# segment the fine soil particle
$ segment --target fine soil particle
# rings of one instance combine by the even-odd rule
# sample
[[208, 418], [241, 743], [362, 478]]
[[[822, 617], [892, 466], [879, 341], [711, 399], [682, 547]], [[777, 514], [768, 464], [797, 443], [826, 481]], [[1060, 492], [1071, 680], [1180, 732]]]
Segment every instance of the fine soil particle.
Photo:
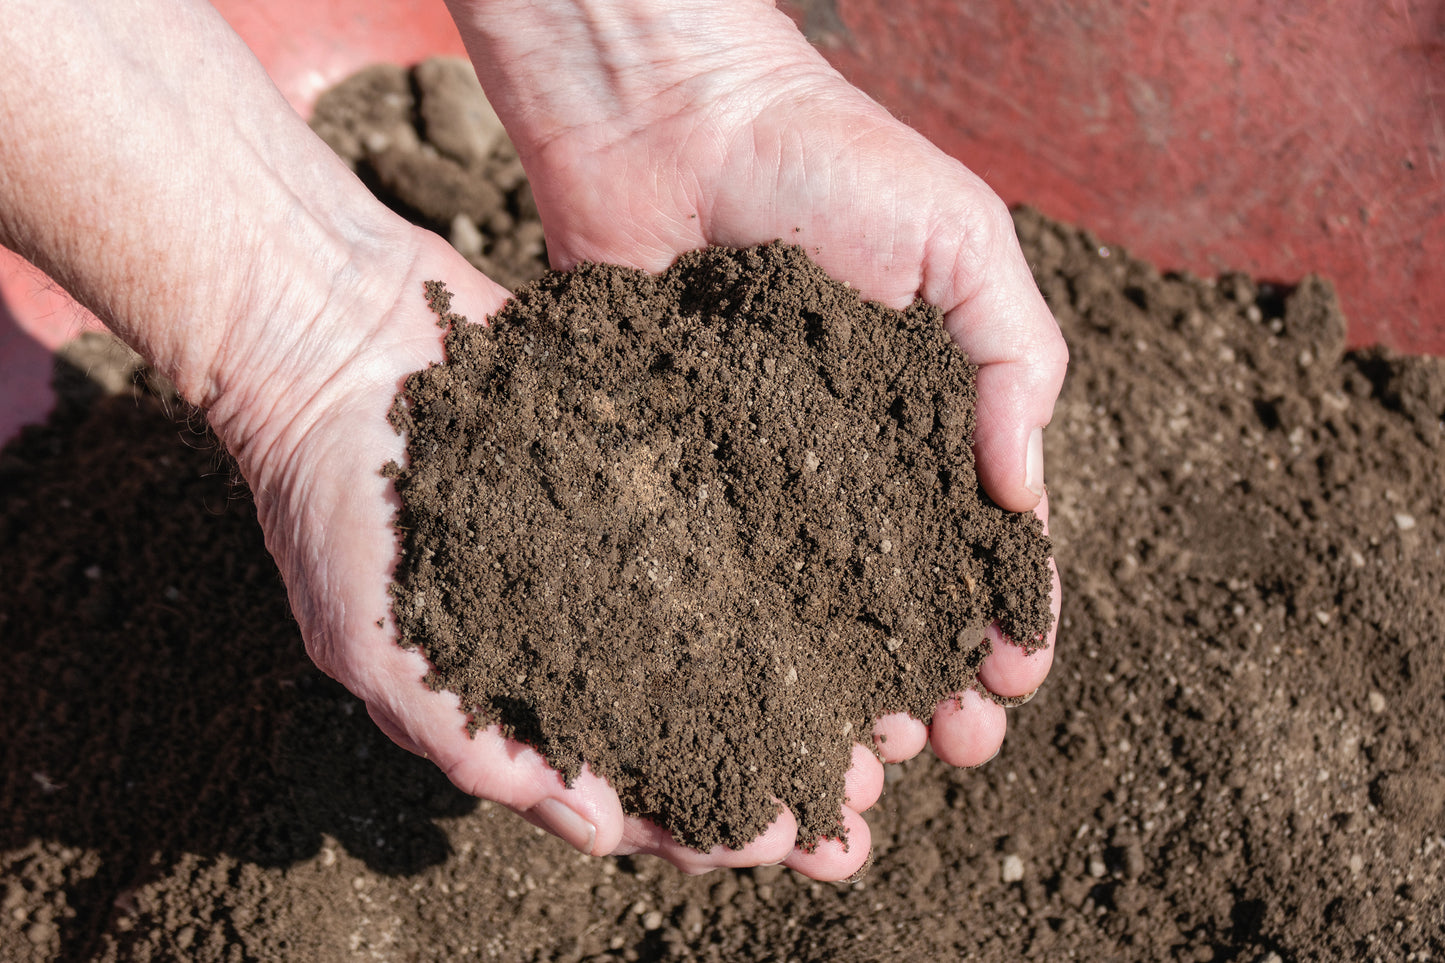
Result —
[[403, 643], [420, 646], [432, 664], [430, 684], [456, 692], [477, 726], [497, 722], [571, 778], [586, 764], [615, 787], [627, 812], [648, 817], [694, 848], [742, 847], [776, 819], [778, 799], [795, 813], [803, 846], [838, 833], [850, 750], [884, 714], [905, 711], [927, 721], [939, 700], [972, 687], [989, 645], [983, 631], [996, 620], [1010, 637], [1039, 643], [1050, 626], [1048, 544], [1034, 515], [1006, 513], [981, 496], [971, 454], [975, 369], [944, 334], [940, 312], [919, 302], [904, 312], [866, 301], [822, 272], [799, 247], [776, 244], [750, 250], [710, 249], [685, 255], [661, 276], [598, 264], [550, 274], [521, 290], [486, 327], [453, 315], [441, 284], [430, 289], [446, 326], [446, 362], [411, 376], [392, 419], [408, 435], [408, 466], [390, 466], [403, 506], [397, 521], [404, 545], [392, 592]]
[[[1015, 218], [1021, 241], [1070, 345], [1072, 365], [1047, 438], [1053, 539], [1065, 585], [1055, 668], [1034, 700], [1013, 712], [1002, 754], [982, 769], [958, 772], [928, 758], [890, 767], [882, 801], [867, 813], [877, 858], [867, 878], [843, 887], [812, 883], [776, 866], [690, 878], [653, 859], [587, 859], [498, 807], [459, 794], [434, 767], [389, 744], [358, 703], [309, 664], [254, 520], [254, 506], [213, 444], [123, 379], [121, 396], [68, 407], [0, 453], [0, 959], [8, 961], [288, 961], [419, 960], [621, 961], [1158, 960], [1239, 962], [1445, 959], [1445, 489], [1445, 362], [1344, 349], [1344, 323], [1327, 284], [1308, 278], [1295, 288], [1166, 274], [1087, 234], [1023, 211]], [[69, 386], [101, 373], [93, 350], [62, 371]]]

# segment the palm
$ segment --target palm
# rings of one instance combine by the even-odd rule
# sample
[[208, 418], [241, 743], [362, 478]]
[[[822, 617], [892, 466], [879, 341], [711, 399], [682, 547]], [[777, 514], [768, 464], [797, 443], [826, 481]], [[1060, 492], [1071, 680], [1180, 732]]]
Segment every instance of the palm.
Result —
[[[732, 86], [712, 78], [713, 100], [686, 99], [682, 107], [647, 125], [621, 123], [576, 129], [534, 148], [528, 164], [555, 266], [566, 267], [584, 260], [607, 261], [659, 272], [681, 252], [708, 244], [744, 246], [780, 238], [803, 245], [832, 276], [849, 281], [865, 296], [900, 308], [919, 295], [942, 308], [954, 339], [981, 365], [978, 453], [984, 484], [1004, 507], [1027, 509], [1033, 501], [1005, 471], [1010, 434], [1047, 421], [1062, 371], [1062, 344], [1013, 241], [1007, 213], [982, 183], [818, 62], [798, 66]], [[959, 765], [978, 765], [998, 750], [1005, 724], [1002, 708], [974, 697], [941, 705], [931, 732], [902, 716], [883, 721], [883, 754], [889, 761], [914, 755], [929, 738], [940, 757]], [[1049, 669], [1052, 651], [1026, 658], [1012, 646], [996, 645], [981, 677], [997, 695], [1020, 696], [1037, 689]], [[1047, 523], [1047, 499], [1035, 509]]]
[[[551, 798], [583, 816], [598, 831], [592, 844], [563, 828], [559, 834], [590, 852], [655, 852], [690, 870], [778, 861], [791, 851], [796, 826], [787, 815], [745, 850], [700, 854], [684, 849], [651, 824], [623, 816], [618, 798], [602, 779], [585, 773], [569, 788], [534, 749], [503, 739], [495, 727], [469, 737], [455, 695], [431, 691], [421, 681], [427, 667], [421, 655], [397, 646], [387, 590], [396, 545], [391, 527], [396, 496], [379, 469], [387, 462], [404, 458], [404, 443], [385, 418], [400, 384], [409, 373], [442, 358], [440, 332], [421, 298], [423, 281], [444, 277], [455, 291], [458, 309], [477, 319], [496, 313], [506, 292], [472, 270], [436, 236], [417, 231], [410, 236], [419, 254], [394, 258], [396, 304], [370, 319], [348, 314], [344, 327], [350, 334], [326, 342], [335, 375], [324, 380], [336, 390], [316, 395], [289, 418], [273, 449], [274, 455], [243, 466], [253, 487], [268, 546], [281, 567], [308, 650], [318, 665], [363, 699], [374, 719], [400, 745], [431, 758], [462, 790], [503, 803], [535, 821], [547, 820], [535, 806]], [[829, 878], [849, 875], [868, 849], [864, 845], [856, 860], [839, 847], [809, 856], [805, 868]]]

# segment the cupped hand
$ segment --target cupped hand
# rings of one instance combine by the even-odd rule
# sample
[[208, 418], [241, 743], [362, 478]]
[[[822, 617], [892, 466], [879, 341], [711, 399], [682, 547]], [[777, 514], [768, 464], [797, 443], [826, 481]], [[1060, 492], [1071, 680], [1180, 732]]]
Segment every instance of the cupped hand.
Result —
[[[315, 306], [306, 365], [268, 381], [268, 387], [216, 428], [232, 442], [255, 498], [267, 545], [281, 569], [308, 652], [320, 667], [365, 701], [370, 716], [398, 744], [435, 762], [461, 790], [504, 804], [586, 853], [655, 853], [687, 871], [780, 862], [793, 851], [797, 825], [785, 810], [763, 835], [741, 849], [701, 853], [685, 848], [652, 824], [624, 814], [618, 796], [603, 779], [586, 770], [568, 786], [536, 750], [503, 736], [495, 725], [469, 736], [457, 696], [422, 685], [428, 666], [420, 653], [399, 647], [387, 589], [397, 547], [392, 525], [398, 499], [381, 466], [405, 459], [405, 441], [386, 420], [394, 397], [408, 373], [442, 360], [441, 332], [423, 297], [423, 282], [445, 278], [453, 294], [453, 309], [478, 320], [497, 313], [508, 293], [481, 275], [434, 234], [396, 223], [390, 235], [372, 239], [364, 277], [350, 290], [337, 290]], [[850, 778], [849, 793], [871, 805], [882, 779], [878, 761], [870, 755]], [[820, 876], [846, 876], [848, 848], [826, 843], [811, 855]], [[867, 828], [851, 809], [849, 826], [866, 841]]]
[[[364, 700], [372, 717], [396, 742], [435, 761], [461, 789], [511, 807], [586, 852], [658, 852], [689, 871], [781, 861], [792, 851], [796, 826], [786, 813], [761, 837], [741, 850], [694, 854], [624, 812], [605, 780], [584, 772], [569, 786], [532, 750], [489, 729], [469, 737], [456, 697], [427, 688], [423, 656], [397, 646], [387, 587], [397, 546], [391, 524], [396, 501], [381, 466], [404, 455], [404, 444], [386, 418], [406, 374], [442, 358], [442, 333], [424, 301], [423, 282], [444, 279], [454, 293], [454, 308], [477, 321], [495, 313], [507, 296], [434, 235], [408, 225], [380, 204], [289, 108], [246, 48], [209, 5], [188, 0], [157, 0], [143, 5], [87, 0], [24, 0], [0, 26], [0, 110], [8, 129], [0, 141], [0, 241], [41, 267], [177, 385], [184, 399], [202, 408], [252, 489], [265, 539], [280, 568], [305, 645], [319, 666]], [[882, 775], [872, 757], [849, 785], [860, 806], [871, 802]], [[814, 857], [819, 876], [852, 871], [823, 847]]]
[[[1007, 208], [981, 180], [846, 82], [820, 58], [787, 18], [764, 2], [675, 0], [664, 11], [652, 0], [543, 0], [499, 18], [508, 1], [450, 0], [485, 88], [519, 149], [543, 218], [551, 260], [558, 269], [593, 260], [661, 272], [682, 252], [710, 244], [745, 246], [781, 239], [802, 245], [829, 274], [852, 284], [865, 297], [902, 308], [918, 296], [943, 309], [947, 331], [978, 366], [979, 408], [974, 448], [981, 481], [992, 499], [1007, 510], [1036, 512], [1047, 527], [1042, 438], [1062, 382], [1068, 352], [1019, 248]], [[866, 826], [857, 814], [875, 800], [882, 780], [877, 758], [899, 762], [930, 744], [941, 759], [956, 766], [979, 766], [999, 751], [1006, 725], [1004, 708], [992, 699], [968, 691], [940, 702], [929, 727], [902, 714], [881, 720], [874, 735], [877, 757], [859, 751], [846, 816], [851, 846], [791, 852], [786, 862], [805, 874], [831, 878], [862, 865], [867, 853]], [[992, 650], [978, 678], [992, 694], [1011, 699], [1029, 695], [1042, 683], [1052, 663], [1053, 630], [1040, 651], [1028, 655], [991, 629]], [[1059, 581], [1053, 570], [1052, 611], [1059, 612]]]

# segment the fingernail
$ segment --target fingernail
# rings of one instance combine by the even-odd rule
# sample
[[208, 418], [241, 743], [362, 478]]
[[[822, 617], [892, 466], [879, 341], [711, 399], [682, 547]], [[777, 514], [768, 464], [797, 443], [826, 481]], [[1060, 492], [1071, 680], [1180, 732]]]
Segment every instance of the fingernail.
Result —
[[1030, 436], [1026, 455], [1025, 478], [1025, 487], [1037, 496], [1042, 497], [1044, 493], [1043, 466], [1043, 427], [1035, 427]]
[[558, 799], [547, 798], [534, 805], [528, 812], [548, 830], [583, 853], [592, 854], [596, 842], [597, 828]]

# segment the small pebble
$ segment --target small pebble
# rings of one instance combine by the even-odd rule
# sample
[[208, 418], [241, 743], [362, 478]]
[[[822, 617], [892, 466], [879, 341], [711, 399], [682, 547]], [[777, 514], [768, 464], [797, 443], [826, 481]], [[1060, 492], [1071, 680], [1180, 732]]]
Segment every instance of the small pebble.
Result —
[[1394, 518], [1395, 524], [1400, 531], [1408, 531], [1413, 530], [1416, 526], [1416, 519], [1412, 515], [1404, 513], [1395, 513]]
[[1020, 882], [1024, 877], [1024, 864], [1020, 856], [1013, 854], [1003, 856], [1001, 863], [1001, 878], [1004, 883]]
[[1371, 690], [1368, 694], [1367, 699], [1369, 708], [1371, 712], [1377, 715], [1385, 712], [1387, 707], [1387, 700], [1383, 694], [1375, 690]]
[[653, 931], [661, 928], [663, 921], [663, 916], [660, 911], [654, 910], [644, 914], [642, 921], [643, 928], [647, 931]]
[[458, 213], [450, 222], [449, 241], [453, 248], [466, 257], [476, 257], [482, 255], [485, 240], [476, 222], [464, 213]]

